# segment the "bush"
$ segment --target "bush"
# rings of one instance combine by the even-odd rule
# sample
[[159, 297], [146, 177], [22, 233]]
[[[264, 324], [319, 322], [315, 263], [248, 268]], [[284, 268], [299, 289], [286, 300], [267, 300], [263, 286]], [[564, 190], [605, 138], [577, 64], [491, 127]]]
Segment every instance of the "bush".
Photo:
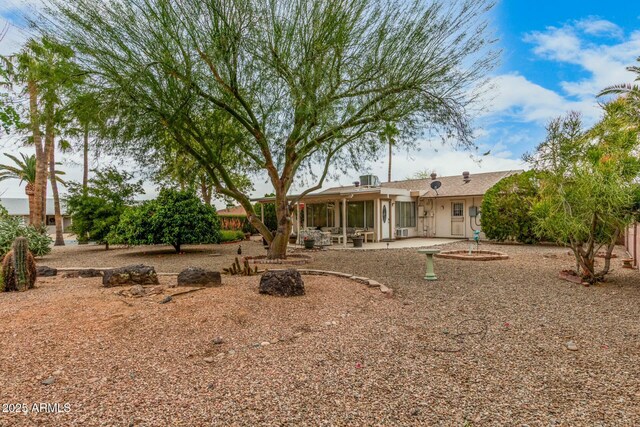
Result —
[[245, 236], [243, 231], [239, 230], [221, 230], [220, 233], [220, 242], [229, 242], [245, 240], [244, 239]]
[[482, 204], [482, 230], [487, 238], [499, 241], [514, 240], [522, 243], [531, 244], [539, 242], [541, 238], [536, 232], [536, 224], [532, 209], [535, 203], [540, 200], [540, 174], [532, 170], [504, 178], [485, 193]]
[[4, 257], [11, 249], [12, 244], [17, 237], [23, 237], [27, 238], [30, 252], [35, 256], [42, 256], [50, 253], [53, 241], [46, 232], [46, 229], [37, 229], [33, 226], [27, 225], [20, 219], [0, 214], [0, 258]]
[[103, 170], [96, 170], [93, 178], [89, 180], [89, 185], [86, 190], [78, 183], [72, 182], [68, 184], [69, 197], [67, 199], [67, 207], [72, 219], [71, 229], [77, 236], [79, 242], [86, 242], [90, 240], [100, 244], [105, 244], [108, 250], [108, 244], [113, 231], [120, 221], [120, 217], [125, 210], [127, 205], [132, 205], [134, 195], [144, 193], [141, 181], [131, 183], [132, 174], [125, 172], [120, 172], [113, 168], [108, 168]]
[[171, 244], [179, 253], [182, 244], [197, 244], [218, 243], [220, 239], [220, 224], [216, 211], [212, 206], [205, 204], [191, 191], [178, 191], [171, 189], [162, 189], [157, 199], [145, 202], [141, 206], [127, 208], [121, 216], [118, 225], [109, 240], [113, 243], [122, 243], [130, 245], [161, 244]]

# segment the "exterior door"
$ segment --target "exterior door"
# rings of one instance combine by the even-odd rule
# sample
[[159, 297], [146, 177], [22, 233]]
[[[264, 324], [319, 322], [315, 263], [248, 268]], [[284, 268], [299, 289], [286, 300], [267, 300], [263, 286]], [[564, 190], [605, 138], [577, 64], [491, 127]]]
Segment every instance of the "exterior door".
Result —
[[381, 236], [383, 240], [391, 238], [391, 228], [390, 226], [391, 222], [391, 218], [390, 201], [386, 200], [381, 200], [381, 212], [380, 216], [382, 229], [381, 232]]
[[465, 224], [464, 205], [464, 201], [451, 201], [451, 235], [458, 237], [464, 237], [465, 233]]

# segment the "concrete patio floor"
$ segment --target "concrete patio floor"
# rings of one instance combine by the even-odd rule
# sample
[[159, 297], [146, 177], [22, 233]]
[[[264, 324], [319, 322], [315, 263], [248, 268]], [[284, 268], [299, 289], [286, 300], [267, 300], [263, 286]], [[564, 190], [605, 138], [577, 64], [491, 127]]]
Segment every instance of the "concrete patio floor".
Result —
[[[422, 248], [453, 243], [464, 239], [431, 238], [409, 238], [386, 242], [365, 242], [361, 248], [354, 248], [351, 242], [347, 243], [346, 247], [342, 244], [335, 243], [331, 246], [327, 246], [326, 249], [331, 250], [372, 250], [393, 249], [416, 248]], [[302, 245], [289, 245], [292, 247], [302, 248]]]

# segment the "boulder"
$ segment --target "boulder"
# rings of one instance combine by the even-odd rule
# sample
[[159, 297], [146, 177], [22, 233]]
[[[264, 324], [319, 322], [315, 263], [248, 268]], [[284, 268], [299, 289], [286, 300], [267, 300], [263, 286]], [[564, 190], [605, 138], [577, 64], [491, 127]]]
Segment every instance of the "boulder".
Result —
[[132, 265], [109, 270], [105, 270], [103, 278], [103, 287], [109, 287], [125, 285], [155, 285], [159, 284], [157, 275], [153, 266], [138, 265]]
[[214, 287], [222, 285], [221, 276], [220, 272], [207, 270], [195, 267], [190, 267], [179, 273], [177, 280], [178, 286], [197, 286]]
[[287, 270], [269, 271], [265, 272], [261, 277], [259, 291], [262, 294], [267, 294], [277, 296], [283, 296], [287, 297], [292, 296], [299, 296], [305, 294], [304, 285], [301, 275], [296, 269], [288, 269]]
[[39, 277], [47, 277], [56, 276], [57, 274], [57, 269], [46, 266], [37, 266], [36, 269], [36, 276]]

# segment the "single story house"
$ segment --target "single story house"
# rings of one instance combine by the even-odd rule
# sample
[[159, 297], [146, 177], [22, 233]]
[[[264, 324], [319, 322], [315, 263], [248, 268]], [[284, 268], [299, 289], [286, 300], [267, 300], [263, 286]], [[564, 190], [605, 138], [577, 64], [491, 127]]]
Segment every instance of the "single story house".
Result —
[[245, 210], [242, 206], [238, 205], [236, 206], [228, 206], [227, 208], [218, 210], [217, 211], [218, 216], [246, 216], [246, 212]]
[[[359, 181], [350, 186], [335, 187], [304, 196], [299, 202], [299, 220], [294, 218], [294, 231], [313, 228], [331, 232], [333, 236], [344, 235], [338, 241], [343, 244], [351, 233], [365, 234], [368, 241], [381, 241], [415, 237], [472, 238], [475, 230], [481, 230], [480, 209], [485, 192], [502, 179], [523, 171], [517, 170], [472, 174], [465, 172], [459, 175], [438, 177], [435, 173], [426, 179], [414, 179], [379, 183], [377, 177], [370, 175], [361, 176]], [[262, 203], [274, 202], [272, 197], [256, 199]]]
[[[25, 223], [29, 223], [29, 203], [27, 198], [0, 198], [0, 203], [8, 212], [9, 216], [21, 218]], [[54, 202], [53, 198], [46, 198], [46, 224], [48, 232], [52, 234], [55, 233], [55, 217]], [[63, 218], [63, 232], [70, 232], [71, 218], [67, 213], [66, 209], [66, 205], [62, 199], [60, 202], [61, 211]]]

